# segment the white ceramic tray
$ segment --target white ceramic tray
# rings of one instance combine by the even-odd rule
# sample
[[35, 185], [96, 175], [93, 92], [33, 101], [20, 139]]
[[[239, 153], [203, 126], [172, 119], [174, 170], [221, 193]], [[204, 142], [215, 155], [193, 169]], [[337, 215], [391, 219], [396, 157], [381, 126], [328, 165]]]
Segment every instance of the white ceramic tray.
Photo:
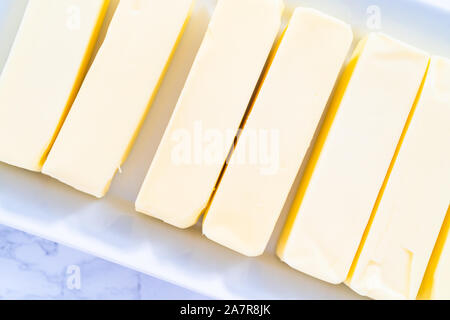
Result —
[[[216, 0], [197, 0], [195, 12], [137, 142], [121, 174], [117, 176], [107, 197], [101, 200], [95, 200], [43, 175], [32, 173], [0, 163], [0, 223], [58, 242], [198, 292], [214, 298], [281, 299], [336, 299], [359, 298], [345, 286], [329, 285], [293, 270], [278, 260], [273, 252], [285, 215], [284, 211], [265, 256], [257, 258], [247, 258], [226, 249], [204, 238], [198, 226], [188, 230], [179, 230], [134, 211], [134, 201], [170, 116], [201, 40]], [[450, 57], [450, 0], [286, 0], [288, 11], [299, 5], [316, 8], [353, 24], [358, 39], [370, 29], [379, 30], [433, 53]], [[27, 0], [0, 0], [0, 71], [7, 56], [22, 15]]]

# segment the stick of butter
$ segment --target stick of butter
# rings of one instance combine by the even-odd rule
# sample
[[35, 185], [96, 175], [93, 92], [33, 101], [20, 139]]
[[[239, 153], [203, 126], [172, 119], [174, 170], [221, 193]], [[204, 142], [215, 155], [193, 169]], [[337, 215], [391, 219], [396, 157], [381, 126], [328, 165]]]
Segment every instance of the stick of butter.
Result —
[[189, 18], [193, 0], [174, 0], [170, 1], [152, 0], [120, 1], [110, 25], [105, 39], [89, 71], [58, 138], [55, 143], [43, 168], [43, 172], [79, 190], [100, 198], [105, 195], [115, 174], [127, 157], [147, 112], [155, 96], [169, 62]]
[[[315, 131], [351, 45], [353, 37], [352, 31], [349, 25], [311, 9], [297, 8], [292, 16], [273, 61], [246, 123], [233, 155], [216, 192], [203, 224], [203, 232], [209, 238], [247, 256], [257, 256], [263, 253], [306, 153], [312, 141]], [[252, 160], [253, 155], [257, 160], [255, 164]], [[236, 160], [235, 156], [244, 158]]]
[[19, 167], [39, 172], [75, 98], [87, 70], [87, 67], [108, 7], [109, 0], [30, 0], [28, 4], [20, 27], [10, 54], [0, 78], [0, 161]]
[[392, 168], [373, 211], [371, 221], [362, 242], [347, 283], [355, 292], [377, 299], [416, 299], [425, 271], [448, 208], [450, 197], [450, 151], [449, 147], [450, 135], [450, 62], [438, 57], [432, 57], [425, 83], [413, 116], [400, 148], [396, 161]]
[[305, 172], [278, 247], [277, 254], [285, 262], [294, 268], [328, 282], [337, 284], [343, 282], [347, 276], [379, 192], [426, 71], [429, 59], [428, 55], [420, 51], [381, 34], [373, 33], [360, 42], [344, 74]]
[[180, 228], [187, 228], [195, 224], [206, 207], [239, 127], [280, 28], [282, 12], [284, 7], [282, 0], [219, 0], [205, 36], [171, 119], [147, 175], [136, 202], [136, 210], [160, 219]]

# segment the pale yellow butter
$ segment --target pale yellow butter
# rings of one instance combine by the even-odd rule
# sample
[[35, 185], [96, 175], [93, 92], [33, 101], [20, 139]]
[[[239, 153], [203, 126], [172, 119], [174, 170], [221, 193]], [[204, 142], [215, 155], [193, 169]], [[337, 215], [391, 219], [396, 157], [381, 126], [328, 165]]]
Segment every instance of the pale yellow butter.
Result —
[[103, 43], [89, 71], [64, 125], [43, 169], [43, 172], [79, 190], [100, 198], [105, 195], [115, 174], [125, 160], [139, 131], [142, 122], [157, 92], [160, 83], [177, 43], [183, 32], [192, 8], [193, 0], [173, 0], [169, 1], [151, 0], [120, 1], [114, 15]]
[[109, 0], [29, 0], [24, 17], [8, 59], [0, 78], [0, 161], [33, 171], [40, 171], [50, 149], [75, 98], [84, 76], [108, 6]]
[[440, 58], [432, 57], [427, 77], [416, 108], [387, 183], [373, 212], [373, 220], [370, 225], [348, 282], [349, 286], [360, 294], [379, 299], [416, 299], [425, 271], [448, 207], [450, 199], [450, 79], [450, 62]]
[[341, 283], [346, 279], [379, 192], [384, 180], [425, 73], [429, 59], [427, 54], [384, 35], [375, 33], [370, 35], [360, 43], [344, 75], [328, 115], [300, 187], [278, 247], [278, 255], [285, 262], [294, 268], [318, 278], [333, 283]]
[[[288, 194], [309, 146], [352, 42], [353, 36], [350, 26], [338, 20], [311, 9], [297, 8], [292, 16], [258, 96], [249, 116], [231, 162], [226, 170], [203, 223], [203, 232], [209, 238], [247, 256], [256, 256], [262, 254], [270, 237]], [[246, 158], [241, 162], [235, 159], [242, 156]], [[251, 157], [256, 155], [256, 162], [252, 162]]]

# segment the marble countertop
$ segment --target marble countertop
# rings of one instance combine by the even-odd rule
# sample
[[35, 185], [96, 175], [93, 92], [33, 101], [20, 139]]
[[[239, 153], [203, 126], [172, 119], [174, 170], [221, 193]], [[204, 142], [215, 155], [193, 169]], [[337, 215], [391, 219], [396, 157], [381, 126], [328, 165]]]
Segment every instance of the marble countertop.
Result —
[[151, 277], [89, 255], [55, 243], [0, 225], [0, 299], [156, 299], [205, 299], [206, 297]]

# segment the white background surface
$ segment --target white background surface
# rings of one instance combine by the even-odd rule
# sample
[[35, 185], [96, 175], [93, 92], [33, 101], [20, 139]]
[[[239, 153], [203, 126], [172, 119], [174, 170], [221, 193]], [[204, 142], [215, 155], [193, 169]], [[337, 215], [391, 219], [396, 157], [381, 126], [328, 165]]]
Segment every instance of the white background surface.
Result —
[[[167, 298], [177, 299], [202, 298], [200, 295], [95, 257], [7, 227], [0, 226], [0, 299], [30, 298], [61, 299], [81, 298], [88, 299], [141, 299]], [[249, 260], [199, 238], [197, 230], [179, 231], [148, 219], [141, 219], [147, 226], [148, 233], [153, 232], [154, 239], [142, 246], [150, 262], [142, 261], [142, 265], [154, 264], [156, 269], [163, 278], [194, 288], [201, 279], [205, 280], [196, 288], [205, 293], [210, 289], [222, 297], [248, 297], [271, 298], [275, 297], [356, 298], [348, 289], [328, 286], [281, 266], [270, 254], [257, 260]], [[134, 220], [126, 216], [129, 212], [122, 199], [116, 199], [129, 177], [140, 174], [149, 165], [144, 163], [135, 171], [138, 155], [149, 127], [156, 126], [161, 134], [170, 114], [165, 115], [164, 121], [154, 121], [154, 113], [160, 112], [166, 102], [172, 105], [176, 102], [176, 96], [165, 101], [169, 85], [182, 88], [182, 81], [174, 81], [174, 68], [181, 67], [179, 55], [175, 60], [147, 122], [142, 135], [125, 169], [125, 175], [116, 180], [108, 200], [122, 209], [120, 214], [114, 210], [110, 217], [94, 216], [94, 212], [102, 209], [102, 204], [87, 206], [91, 200], [73, 192], [73, 200], [80, 204], [79, 212], [74, 216], [69, 212], [56, 217], [55, 212], [63, 207], [62, 200], [50, 204], [43, 197], [26, 207], [20, 204], [20, 196], [31, 197], [44, 186], [52, 197], [64, 197], [74, 191], [55, 182], [0, 165], [0, 179], [15, 179], [7, 185], [0, 182], [0, 211], [4, 222], [41, 235], [46, 223], [44, 219], [48, 219], [48, 230], [58, 230], [64, 221], [69, 221], [74, 228], [79, 228], [78, 220], [99, 224], [100, 228], [93, 230], [85, 228], [86, 242], [79, 241], [80, 245], [91, 249], [87, 244], [102, 232], [111, 231], [118, 233], [117, 221], [134, 231]], [[375, 0], [371, 1], [359, 0], [289, 0], [293, 3], [310, 5], [352, 23], [361, 30], [366, 22], [366, 10], [370, 4], [380, 5], [383, 21], [381, 30], [435, 53], [444, 54], [449, 52], [448, 29], [443, 34], [447, 36], [447, 44], [437, 43], [436, 39], [442, 38], [442, 27], [447, 25], [441, 16], [433, 19], [434, 9], [416, 4], [427, 0], [410, 0], [411, 5], [405, 5], [407, 1]], [[118, 256], [119, 250], [130, 245], [111, 237], [111, 233], [104, 233], [96, 245], [109, 257]], [[80, 289], [72, 289], [68, 283], [74, 266], [80, 270]], [[19, 3], [23, 0], [0, 0], [0, 28], [2, 16], [8, 8], [8, 3]], [[192, 248], [175, 250], [177, 241], [182, 244], [195, 244], [198, 251], [188, 251]], [[430, 0], [435, 4], [440, 4], [450, 8], [450, 0]], [[133, 198], [136, 190], [126, 190], [125, 199]], [[12, 34], [0, 31], [0, 40], [5, 41]], [[144, 240], [144, 235], [138, 231], [129, 237]], [[168, 236], [173, 242], [161, 244], [157, 241]], [[140, 258], [137, 253], [128, 256], [124, 253], [122, 257]], [[119, 249], [107, 247], [108, 243], [117, 244]], [[54, 232], [54, 238], [62, 238], [63, 228], [60, 234]], [[216, 254], [217, 260], [209, 260], [212, 253]], [[293, 284], [294, 288], [289, 288], [281, 282]], [[22, 181], [26, 181], [27, 190], [23, 189]], [[101, 222], [99, 218], [111, 218]], [[188, 40], [199, 42], [198, 38]], [[8, 202], [11, 198], [17, 202]], [[38, 221], [44, 221], [40, 227]], [[273, 275], [278, 279], [269, 279]], [[185, 59], [192, 59], [192, 54]], [[52, 210], [52, 214], [44, 215]], [[159, 246], [156, 250], [154, 244]]]

